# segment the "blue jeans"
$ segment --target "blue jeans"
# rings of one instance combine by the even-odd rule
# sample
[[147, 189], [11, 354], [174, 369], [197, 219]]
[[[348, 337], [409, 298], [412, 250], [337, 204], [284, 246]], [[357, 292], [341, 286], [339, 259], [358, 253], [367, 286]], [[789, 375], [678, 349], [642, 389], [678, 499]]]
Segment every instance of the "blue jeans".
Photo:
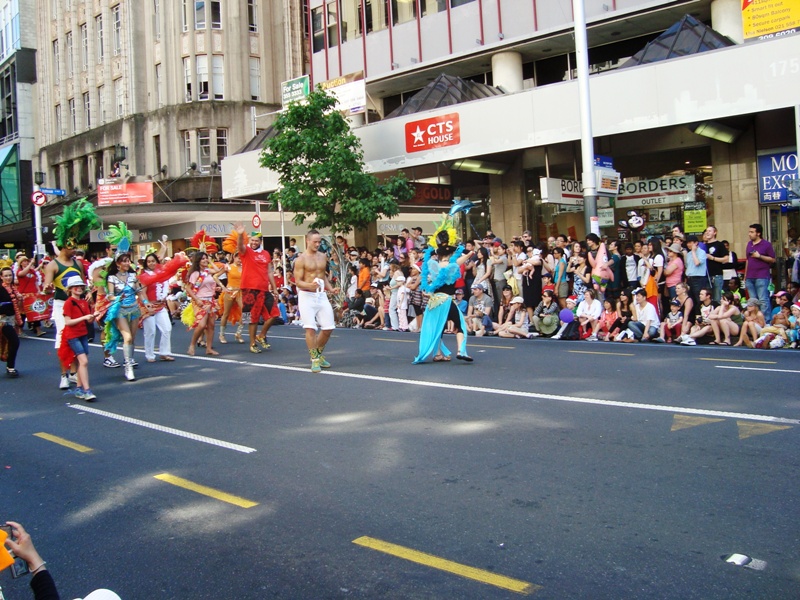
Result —
[[722, 275], [715, 275], [710, 277], [712, 283], [713, 295], [713, 300], [719, 303], [721, 300], [721, 296], [723, 291], [724, 279]]
[[752, 279], [748, 278], [745, 282], [747, 291], [750, 298], [758, 298], [760, 309], [764, 315], [765, 319], [768, 324], [771, 320], [771, 307], [769, 291], [768, 287], [770, 282], [769, 278]]
[[[628, 323], [628, 329], [632, 331], [635, 339], [640, 340], [642, 339], [644, 332], [644, 324], [640, 322], [632, 321]], [[653, 339], [658, 337], [658, 329], [654, 326], [649, 326], [648, 331], [649, 339]]]

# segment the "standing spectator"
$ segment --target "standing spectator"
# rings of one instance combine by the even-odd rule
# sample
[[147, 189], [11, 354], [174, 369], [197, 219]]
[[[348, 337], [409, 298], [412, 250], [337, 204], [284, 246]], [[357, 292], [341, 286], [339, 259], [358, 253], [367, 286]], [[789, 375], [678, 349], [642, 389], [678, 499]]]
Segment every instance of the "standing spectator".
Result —
[[420, 252], [423, 252], [428, 243], [422, 233], [422, 228], [418, 227], [412, 227], [411, 232], [411, 238], [413, 241], [413, 248]]
[[364, 293], [365, 297], [369, 294], [371, 282], [371, 260], [363, 257], [359, 262], [358, 280], [357, 285]]
[[706, 258], [707, 254], [703, 249], [699, 247], [699, 239], [693, 235], [689, 235], [686, 240], [687, 249], [684, 254], [685, 258], [685, 268], [686, 276], [692, 296], [695, 300], [699, 300], [699, 293], [702, 288], [709, 286], [708, 274], [706, 264]]
[[723, 280], [728, 282], [731, 278], [738, 277], [738, 258], [735, 252], [730, 249], [730, 245], [728, 240], [723, 240], [722, 243], [728, 253], [726, 260], [723, 266]]
[[606, 265], [613, 274], [613, 278], [608, 284], [606, 290], [606, 297], [612, 300], [612, 305], [615, 303], [623, 286], [623, 275], [624, 267], [622, 257], [620, 253], [618, 240], [612, 240], [607, 243], [608, 251], [608, 256]]
[[491, 279], [493, 287], [495, 300], [499, 301], [502, 296], [502, 292], [507, 283], [505, 273], [508, 269], [509, 264], [506, 250], [501, 242], [491, 242], [491, 254], [489, 258], [488, 265], [491, 271]]
[[644, 290], [648, 301], [653, 305], [658, 316], [659, 304], [658, 287], [655, 275], [657, 271], [650, 253], [651, 245], [647, 244], [641, 246], [641, 257], [639, 261], [637, 269], [639, 286]]
[[622, 288], [635, 287], [638, 285], [638, 264], [640, 260], [640, 256], [634, 252], [634, 246], [630, 243], [626, 243], [624, 249], [624, 256], [621, 257], [623, 266], [622, 271], [623, 275]]
[[547, 248], [529, 246], [526, 250], [527, 258], [519, 268], [519, 272], [522, 274], [522, 292], [521, 296], [524, 300], [524, 305], [531, 318], [534, 310], [541, 300], [542, 287], [543, 253]]
[[405, 283], [405, 277], [401, 269], [399, 264], [392, 264], [390, 268], [391, 276], [389, 290], [390, 288], [389, 317], [391, 330], [397, 331], [401, 329], [398, 312], [399, 308], [399, 293], [400, 289]]
[[682, 246], [678, 243], [673, 243], [668, 249], [668, 261], [664, 271], [666, 278], [666, 285], [670, 301], [676, 297], [676, 285], [682, 281], [685, 268], [682, 253]]
[[724, 266], [728, 261], [728, 250], [723, 242], [717, 240], [717, 231], [716, 227], [709, 225], [704, 232], [703, 238], [706, 244], [707, 260], [707, 269], [709, 278], [713, 292], [713, 298], [716, 302], [720, 302], [724, 286], [723, 271]]
[[[19, 333], [22, 323], [22, 316], [20, 308], [20, 297], [13, 283], [14, 277], [11, 267], [4, 267], [0, 272], [0, 278], [2, 282], [0, 286], [0, 339], [1, 345], [6, 347], [6, 371], [8, 377], [15, 378], [19, 375], [15, 367], [16, 358], [20, 344]], [[75, 276], [66, 281], [74, 280]]]
[[590, 285], [591, 277], [591, 270], [587, 263], [585, 252], [581, 251], [579, 252], [574, 252], [568, 264], [568, 272], [572, 274], [573, 278], [573, 284], [572, 295], [583, 298], [583, 294]]
[[567, 271], [567, 263], [563, 248], [556, 247], [553, 251], [554, 262], [555, 260], [553, 283], [555, 290], [555, 295], [558, 299], [558, 303], [561, 308], [565, 308], [566, 298], [569, 294], [569, 283]]
[[745, 283], [749, 297], [758, 299], [761, 311], [768, 320], [771, 311], [769, 287], [771, 279], [771, 267], [776, 261], [774, 249], [769, 241], [763, 239], [763, 228], [760, 223], [755, 223], [749, 226], [748, 234], [749, 239], [746, 249], [746, 268]]

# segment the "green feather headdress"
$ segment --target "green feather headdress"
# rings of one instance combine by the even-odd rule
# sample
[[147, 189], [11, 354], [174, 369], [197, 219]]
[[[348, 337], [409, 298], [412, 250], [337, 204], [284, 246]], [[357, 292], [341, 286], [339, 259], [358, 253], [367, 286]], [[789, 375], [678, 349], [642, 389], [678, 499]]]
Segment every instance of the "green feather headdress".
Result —
[[89, 234], [92, 229], [99, 229], [101, 224], [100, 220], [95, 211], [95, 207], [84, 197], [64, 207], [62, 216], [53, 217], [55, 224], [54, 233], [55, 241], [59, 247], [74, 246]]
[[116, 256], [130, 252], [132, 237], [131, 233], [124, 222], [119, 221], [117, 225], [110, 225], [108, 234], [106, 237], [106, 241], [112, 246], [116, 246], [117, 248]]

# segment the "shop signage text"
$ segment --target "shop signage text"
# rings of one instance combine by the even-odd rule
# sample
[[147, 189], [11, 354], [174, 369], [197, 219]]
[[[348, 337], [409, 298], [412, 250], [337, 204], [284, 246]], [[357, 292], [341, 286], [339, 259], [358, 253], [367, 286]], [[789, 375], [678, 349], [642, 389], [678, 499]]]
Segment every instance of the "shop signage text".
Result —
[[695, 179], [693, 175], [670, 177], [648, 180], [626, 182], [621, 185], [620, 190], [616, 203], [616, 208], [639, 208], [689, 202], [695, 200]]
[[[540, 188], [543, 203], [551, 203], [578, 207], [577, 213], [584, 207], [584, 190], [582, 182], [574, 180], [569, 180], [553, 178], [540, 178]], [[598, 208], [608, 208], [611, 200], [607, 197], [598, 197]], [[568, 211], [561, 208], [561, 212], [577, 212], [575, 211]]]
[[408, 204], [421, 205], [448, 205], [452, 202], [453, 196], [452, 187], [447, 185], [416, 183], [412, 183], [415, 190], [415, 194], [408, 202]]
[[405, 134], [406, 150], [409, 153], [460, 144], [460, 125], [458, 112], [445, 115], [411, 122], [405, 124]]
[[226, 236], [233, 231], [233, 224], [229, 223], [201, 223], [198, 227], [212, 237], [219, 237]]
[[757, 160], [759, 180], [759, 200], [761, 204], [780, 204], [788, 201], [787, 181], [798, 178], [798, 152], [783, 152], [766, 155], [760, 155]]
[[[105, 242], [107, 237], [110, 233], [110, 230], [91, 230], [89, 239], [90, 243]], [[129, 230], [131, 234], [132, 240], [137, 241], [141, 241], [140, 234], [139, 230]]]
[[98, 206], [104, 206], [126, 204], [153, 203], [153, 185], [152, 181], [139, 182], [126, 182], [121, 178], [108, 178], [98, 180], [97, 192], [98, 194]]

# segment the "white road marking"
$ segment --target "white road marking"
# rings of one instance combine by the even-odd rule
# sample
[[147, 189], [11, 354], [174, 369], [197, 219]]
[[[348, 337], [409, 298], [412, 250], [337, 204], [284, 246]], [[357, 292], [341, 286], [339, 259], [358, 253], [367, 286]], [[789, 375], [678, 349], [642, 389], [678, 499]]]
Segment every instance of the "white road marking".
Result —
[[67, 404], [68, 407], [81, 411], [121, 421], [127, 423], [143, 427], [212, 445], [244, 453], [252, 453], [257, 451], [256, 449], [184, 431], [113, 413], [97, 409], [83, 405]]
[[771, 368], [752, 367], [732, 366], [728, 366], [716, 365], [715, 364], [716, 368], [727, 369], [747, 370], [754, 371], [762, 371], [784, 373], [789, 373], [800, 374], [800, 370], [779, 369]]

